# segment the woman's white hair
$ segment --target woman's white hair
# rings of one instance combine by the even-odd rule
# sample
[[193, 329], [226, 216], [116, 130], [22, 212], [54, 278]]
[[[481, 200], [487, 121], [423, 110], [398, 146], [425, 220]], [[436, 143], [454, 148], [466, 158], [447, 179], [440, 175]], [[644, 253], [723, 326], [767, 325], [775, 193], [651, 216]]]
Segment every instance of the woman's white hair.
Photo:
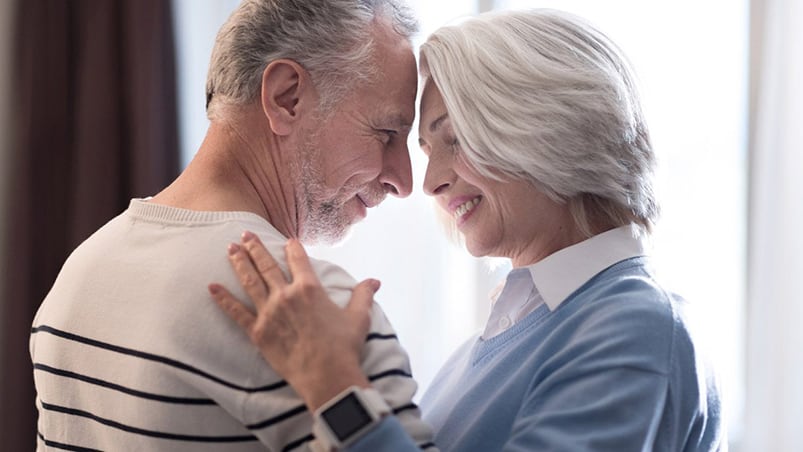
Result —
[[375, 71], [375, 64], [372, 59], [374, 46], [372, 28], [376, 21], [382, 19], [391, 25], [396, 32], [409, 40], [418, 28], [417, 21], [402, 0], [243, 0], [219, 31], [212, 53], [206, 84], [207, 114], [211, 119], [219, 105], [241, 105], [254, 101], [260, 93], [262, 72], [272, 60], [285, 58], [295, 61], [308, 71], [321, 97], [321, 110], [326, 111], [337, 103], [357, 82], [367, 80]]
[[560, 11], [538, 9], [488, 13], [436, 30], [421, 47], [421, 74], [432, 79], [442, 95], [466, 160], [485, 176], [501, 180], [507, 178], [525, 179], [556, 201], [568, 204], [577, 227], [585, 236], [591, 236], [600, 224], [618, 226], [634, 222], [650, 232], [659, 212], [653, 185], [655, 161], [634, 78], [622, 53], [606, 36], [582, 19]]

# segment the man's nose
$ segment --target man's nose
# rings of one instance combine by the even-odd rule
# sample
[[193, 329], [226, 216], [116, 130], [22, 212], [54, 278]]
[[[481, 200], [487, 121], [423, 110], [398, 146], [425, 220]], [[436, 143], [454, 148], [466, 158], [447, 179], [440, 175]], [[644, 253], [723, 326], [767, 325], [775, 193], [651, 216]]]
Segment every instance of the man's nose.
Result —
[[405, 143], [388, 150], [385, 156], [383, 170], [379, 177], [379, 181], [387, 192], [394, 196], [402, 198], [409, 196], [412, 191], [412, 170], [408, 147], [405, 141]]

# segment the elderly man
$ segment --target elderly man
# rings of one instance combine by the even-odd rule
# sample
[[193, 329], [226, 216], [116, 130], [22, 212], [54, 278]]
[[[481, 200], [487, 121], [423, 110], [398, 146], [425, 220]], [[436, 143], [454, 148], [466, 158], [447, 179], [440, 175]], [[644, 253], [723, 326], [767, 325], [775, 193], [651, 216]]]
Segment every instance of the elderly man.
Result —
[[[244, 0], [220, 30], [212, 55], [207, 84], [208, 134], [192, 162], [172, 184], [151, 198], [132, 200], [128, 209], [103, 227], [71, 254], [34, 320], [30, 345], [37, 391], [39, 449], [102, 450], [299, 450], [319, 448], [304, 401], [266, 365], [246, 336], [221, 313], [206, 291], [206, 283], [225, 274], [231, 288], [238, 282], [221, 250], [247, 230], [255, 232], [274, 254], [281, 255], [287, 238], [298, 238], [307, 243], [334, 242], [388, 194], [403, 197], [411, 193], [412, 177], [406, 140], [413, 121], [417, 79], [415, 61], [409, 39], [416, 25], [404, 6], [393, 0], [288, 1]], [[374, 403], [393, 411], [423, 449], [429, 446], [430, 434], [411, 399], [415, 390], [407, 357], [382, 313], [376, 308], [361, 365], [373, 384]], [[355, 281], [340, 268], [321, 261], [313, 263], [331, 296], [345, 305]], [[327, 449], [346, 427], [335, 424]]]

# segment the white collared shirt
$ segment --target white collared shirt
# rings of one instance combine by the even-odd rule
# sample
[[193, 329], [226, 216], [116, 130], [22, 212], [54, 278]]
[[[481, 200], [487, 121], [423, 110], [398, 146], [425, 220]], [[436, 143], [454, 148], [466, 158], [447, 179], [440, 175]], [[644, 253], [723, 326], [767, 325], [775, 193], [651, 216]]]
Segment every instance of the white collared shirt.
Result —
[[540, 306], [545, 303], [550, 311], [554, 311], [566, 298], [601, 271], [625, 259], [647, 255], [647, 237], [640, 227], [632, 224], [610, 230], [558, 251], [532, 265], [511, 270], [506, 279], [491, 296], [492, 306], [488, 321], [481, 338], [487, 340], [502, 333]]

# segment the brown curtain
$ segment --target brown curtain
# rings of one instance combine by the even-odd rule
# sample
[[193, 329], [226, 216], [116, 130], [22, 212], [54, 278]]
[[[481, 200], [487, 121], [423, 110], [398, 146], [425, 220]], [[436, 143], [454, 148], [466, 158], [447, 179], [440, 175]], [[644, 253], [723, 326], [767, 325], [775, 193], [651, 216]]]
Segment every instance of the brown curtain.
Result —
[[15, 27], [15, 81], [12, 108], [17, 127], [11, 166], [10, 195], [6, 247], [5, 293], [0, 301], [2, 316], [0, 403], [0, 449], [11, 451], [30, 451], [35, 448], [36, 422], [32, 368], [28, 352], [28, 340], [32, 318], [69, 253], [100, 226], [126, 208], [130, 198], [155, 194], [175, 177], [179, 170], [173, 36], [170, 0], [17, 0]]

